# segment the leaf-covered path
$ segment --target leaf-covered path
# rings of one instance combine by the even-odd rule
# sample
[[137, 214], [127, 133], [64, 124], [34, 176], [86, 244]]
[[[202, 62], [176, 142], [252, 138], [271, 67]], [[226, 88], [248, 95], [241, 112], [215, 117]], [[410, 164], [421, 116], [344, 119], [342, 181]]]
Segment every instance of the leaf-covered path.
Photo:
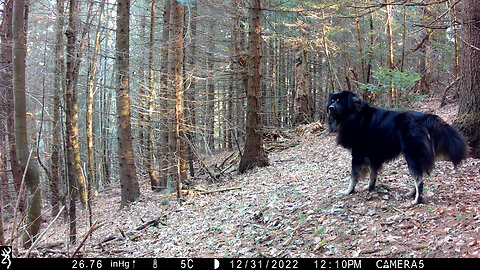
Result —
[[[162, 199], [164, 194], [151, 192], [145, 184], [140, 199], [123, 210], [119, 210], [120, 196], [118, 188], [103, 191], [96, 201], [93, 219], [104, 224], [94, 232], [81, 251], [82, 256], [123, 257], [330, 257], [480, 257], [480, 160], [468, 159], [455, 170], [450, 162], [438, 160], [431, 176], [426, 178], [424, 204], [411, 207], [409, 198], [405, 194], [410, 190], [412, 181], [404, 159], [400, 158], [387, 164], [378, 178], [376, 192], [362, 191], [366, 180], [358, 184], [356, 193], [346, 196], [339, 195], [348, 185], [350, 158], [349, 152], [336, 145], [334, 136], [324, 131], [299, 137], [299, 145], [279, 152], [269, 153], [271, 166], [256, 169], [244, 174], [225, 178], [208, 189], [232, 187], [241, 188], [201, 195], [197, 193], [184, 196], [188, 199], [180, 206], [176, 199]], [[65, 248], [39, 246], [35, 253], [39, 256], [66, 256]], [[65, 238], [67, 227], [57, 220], [57, 229], [47, 233], [46, 243]], [[86, 232], [89, 228], [84, 224], [80, 224], [79, 232]], [[158, 221], [138, 230], [139, 226], [153, 220]], [[80, 219], [86, 220], [83, 209]], [[441, 115], [450, 122], [448, 115]]]

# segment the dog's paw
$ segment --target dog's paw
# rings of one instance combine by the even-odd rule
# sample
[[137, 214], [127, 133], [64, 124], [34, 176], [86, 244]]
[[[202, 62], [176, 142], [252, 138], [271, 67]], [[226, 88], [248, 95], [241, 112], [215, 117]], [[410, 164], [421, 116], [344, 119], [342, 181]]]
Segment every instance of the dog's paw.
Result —
[[406, 194], [407, 197], [414, 198], [416, 197], [416, 190], [414, 187], [412, 190], [407, 193]]
[[421, 196], [416, 196], [414, 200], [411, 201], [411, 205], [414, 206], [418, 205], [423, 203], [423, 200]]
[[346, 196], [351, 194], [355, 192], [354, 189], [355, 188], [348, 188], [348, 189], [340, 193], [344, 196]]

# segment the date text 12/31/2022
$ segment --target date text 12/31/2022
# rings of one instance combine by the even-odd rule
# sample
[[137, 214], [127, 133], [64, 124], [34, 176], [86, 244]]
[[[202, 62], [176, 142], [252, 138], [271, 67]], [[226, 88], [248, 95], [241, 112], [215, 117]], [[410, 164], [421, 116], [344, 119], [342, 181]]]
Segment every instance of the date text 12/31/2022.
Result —
[[235, 259], [229, 260], [230, 269], [306, 269], [307, 265], [309, 269], [394, 269], [398, 268], [407, 269], [424, 269], [425, 265], [423, 259], [376, 259], [370, 258], [368, 259], [306, 259]]

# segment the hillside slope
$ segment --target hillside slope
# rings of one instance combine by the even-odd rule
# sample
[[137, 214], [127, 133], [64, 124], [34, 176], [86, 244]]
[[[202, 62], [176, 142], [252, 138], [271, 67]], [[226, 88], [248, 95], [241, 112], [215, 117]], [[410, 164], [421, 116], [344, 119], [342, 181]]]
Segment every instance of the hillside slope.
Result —
[[[403, 157], [387, 164], [379, 176], [376, 191], [370, 192], [362, 190], [367, 181], [360, 182], [356, 193], [346, 196], [339, 195], [348, 186], [350, 166], [350, 153], [336, 144], [334, 135], [323, 132], [298, 137], [299, 145], [283, 151], [269, 153], [271, 166], [253, 170], [242, 175], [234, 174], [207, 188], [218, 192], [204, 194], [192, 193], [186, 196], [186, 201], [180, 206], [176, 199], [164, 200], [164, 194], [151, 192], [145, 184], [140, 199], [123, 210], [119, 210], [120, 197], [118, 187], [104, 191], [96, 199], [93, 220], [97, 220], [104, 225], [94, 232], [81, 251], [82, 256], [95, 257], [285, 257], [457, 257], [480, 257], [480, 160], [468, 159], [455, 170], [450, 162], [438, 161], [431, 176], [425, 179], [424, 205], [413, 206], [405, 195], [411, 188], [412, 181]], [[66, 256], [65, 246], [47, 247], [43, 244], [36, 249], [33, 256]], [[57, 228], [48, 232], [44, 242], [50, 243], [66, 238], [66, 226], [57, 220]], [[451, 122], [453, 107], [440, 110], [447, 122]], [[86, 232], [88, 227], [80, 223], [78, 232]], [[80, 220], [86, 220], [85, 211], [81, 211]], [[223, 193], [217, 190], [231, 188]]]

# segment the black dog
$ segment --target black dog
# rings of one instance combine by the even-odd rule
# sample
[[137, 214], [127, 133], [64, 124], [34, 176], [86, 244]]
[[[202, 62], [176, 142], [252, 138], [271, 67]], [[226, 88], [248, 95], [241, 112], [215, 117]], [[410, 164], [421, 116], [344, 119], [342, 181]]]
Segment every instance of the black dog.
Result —
[[368, 102], [362, 100], [354, 93], [347, 91], [330, 94], [327, 107], [329, 127], [330, 132], [337, 132], [337, 143], [350, 150], [352, 155], [352, 167], [350, 185], [345, 194], [352, 193], [359, 179], [365, 176], [368, 170], [370, 171], [370, 180], [368, 186], [369, 192], [374, 189], [378, 171], [381, 169], [383, 163], [393, 159], [402, 152], [407, 162], [409, 170], [415, 181], [415, 187], [408, 195], [415, 198], [412, 204], [418, 204], [422, 202], [423, 182], [422, 178], [424, 174], [430, 174], [434, 165], [435, 157], [441, 155], [445, 156], [456, 166], [467, 157], [467, 144], [461, 133], [455, 128], [445, 122], [437, 115], [412, 111], [392, 111], [370, 106]]

